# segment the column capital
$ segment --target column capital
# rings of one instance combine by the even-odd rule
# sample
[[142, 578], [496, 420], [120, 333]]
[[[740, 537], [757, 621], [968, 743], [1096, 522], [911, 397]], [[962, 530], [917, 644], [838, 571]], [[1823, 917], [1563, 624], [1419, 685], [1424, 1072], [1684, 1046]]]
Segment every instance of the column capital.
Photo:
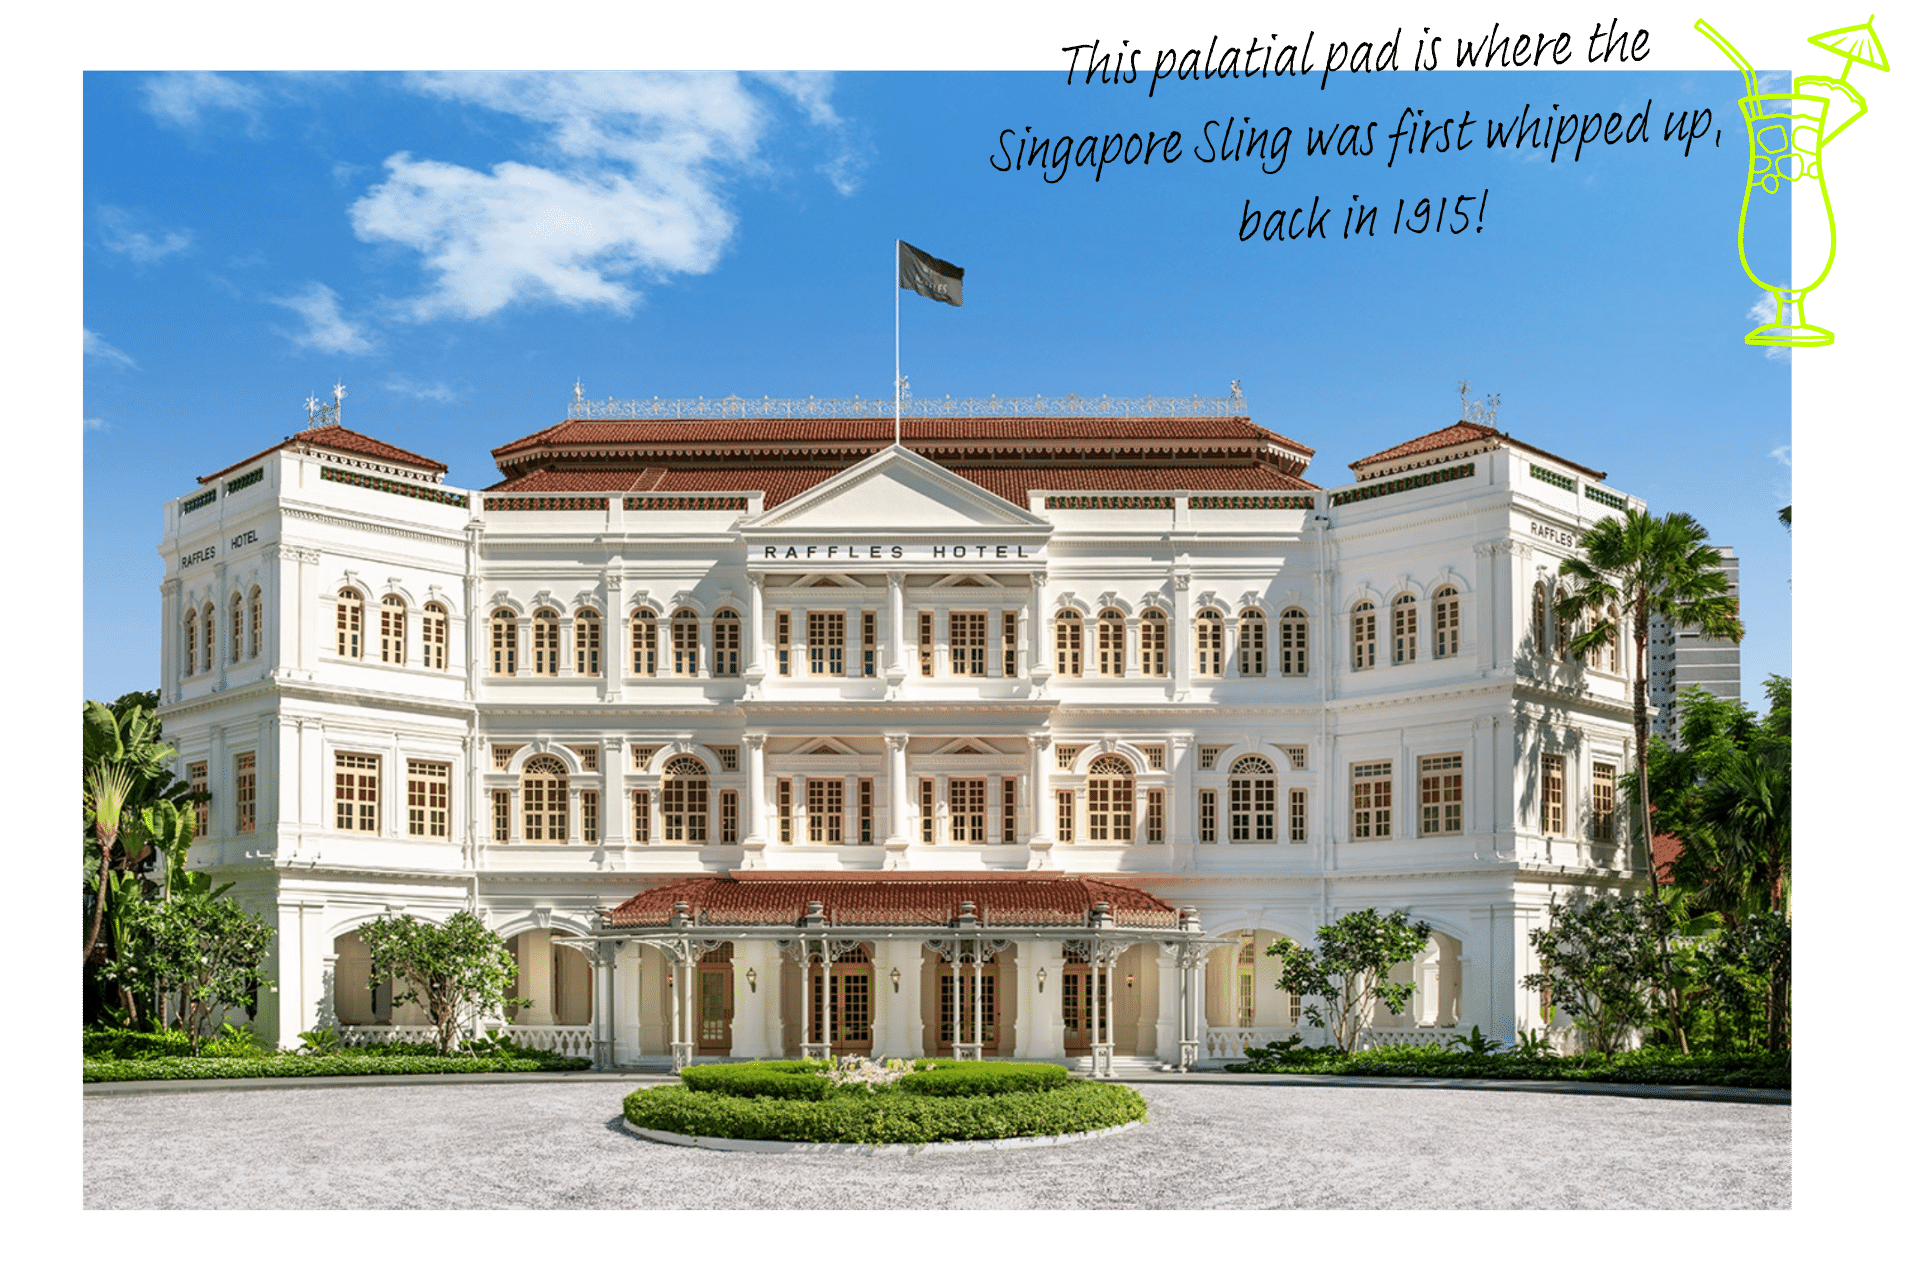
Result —
[[1037, 750], [1045, 750], [1052, 744], [1052, 736], [1049, 732], [1029, 733], [1027, 737], [1030, 745]]
[[885, 743], [890, 750], [898, 752], [905, 751], [910, 741], [910, 734], [885, 734], [884, 739]]
[[756, 751], [763, 748], [768, 735], [763, 732], [746, 732], [741, 735], [742, 744], [750, 750]]

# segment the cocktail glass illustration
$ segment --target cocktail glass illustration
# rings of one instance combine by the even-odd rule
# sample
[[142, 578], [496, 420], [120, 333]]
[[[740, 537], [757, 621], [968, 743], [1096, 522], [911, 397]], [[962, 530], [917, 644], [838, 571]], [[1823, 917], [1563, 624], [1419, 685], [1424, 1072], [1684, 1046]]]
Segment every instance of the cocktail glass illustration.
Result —
[[[1835, 340], [1831, 330], [1806, 322], [1805, 297], [1825, 280], [1833, 265], [1837, 241], [1823, 160], [1823, 147], [1869, 110], [1863, 96], [1845, 80], [1856, 62], [1884, 71], [1890, 69], [1869, 17], [1867, 23], [1810, 36], [1810, 42], [1847, 60], [1839, 79], [1810, 75], [1796, 77], [1792, 93], [1761, 93], [1753, 66], [1704, 19], [1694, 25], [1742, 71], [1749, 92], [1739, 101], [1747, 131], [1749, 150], [1748, 178], [1741, 210], [1738, 243], [1742, 263], [1748, 277], [1774, 297], [1775, 317], [1745, 335], [1747, 344], [1777, 346], [1821, 346]], [[1825, 252], [1796, 274], [1789, 253], [1783, 265], [1761, 265], [1760, 247], [1749, 240], [1762, 226], [1786, 222], [1766, 215], [1783, 212], [1795, 182], [1813, 181], [1820, 195], [1818, 213], [1825, 227]], [[1831, 123], [1833, 101], [1843, 97], [1853, 110], [1837, 123]], [[1782, 201], [1780, 209], [1764, 207]]]

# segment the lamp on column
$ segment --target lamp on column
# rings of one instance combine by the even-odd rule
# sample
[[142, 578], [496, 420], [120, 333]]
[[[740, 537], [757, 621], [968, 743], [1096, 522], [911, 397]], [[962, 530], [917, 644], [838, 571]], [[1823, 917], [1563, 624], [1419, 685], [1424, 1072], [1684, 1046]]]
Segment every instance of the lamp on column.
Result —
[[894, 966], [891, 970], [889, 975], [893, 992], [898, 993], [900, 986], [901, 975], [898, 968]]
[[1132, 989], [1134, 986], [1134, 974], [1128, 972], [1125, 976], [1125, 983], [1128, 989]]
[[1045, 986], [1047, 975], [1047, 971], [1044, 966], [1038, 969], [1037, 974], [1037, 985], [1039, 993], [1044, 993]]
[[750, 967], [745, 974], [751, 992], [757, 992], [757, 971]]

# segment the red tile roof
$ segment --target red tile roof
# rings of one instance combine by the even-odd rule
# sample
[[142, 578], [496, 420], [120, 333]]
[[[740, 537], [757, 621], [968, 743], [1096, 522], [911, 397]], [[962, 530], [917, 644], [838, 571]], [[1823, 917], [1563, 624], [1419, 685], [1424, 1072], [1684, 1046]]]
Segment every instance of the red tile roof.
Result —
[[348, 453], [444, 474], [448, 469], [446, 464], [408, 451], [366, 435], [338, 426], [327, 426], [307, 430], [285, 438], [282, 442], [265, 449], [215, 473], [197, 478], [197, 483], [204, 484], [297, 442], [336, 452]]
[[1594, 470], [1519, 440], [1488, 426], [1461, 421], [1453, 425], [1392, 447], [1348, 464], [1355, 471], [1404, 457], [1490, 440], [1522, 448], [1603, 481], [1607, 473]]
[[1672, 884], [1674, 865], [1685, 851], [1680, 836], [1668, 833], [1655, 833], [1652, 843], [1652, 850], [1656, 875], [1661, 884]]
[[[745, 444], [821, 442], [892, 442], [895, 426], [890, 418], [715, 419], [568, 420], [494, 449], [496, 459], [538, 446], [549, 448], [598, 445]], [[1313, 450], [1241, 417], [1022, 418], [906, 418], [901, 426], [902, 441], [1175, 440], [1271, 440], [1308, 456]]]
[[983, 925], [1076, 925], [1085, 923], [1095, 902], [1108, 903], [1118, 924], [1171, 928], [1178, 923], [1178, 911], [1154, 895], [1126, 885], [1052, 872], [955, 873], [937, 872], [843, 873], [736, 871], [675, 881], [642, 892], [607, 913], [610, 927], [642, 927], [668, 924], [675, 903], [687, 902], [697, 924], [795, 924], [807, 914], [809, 902], [821, 902], [828, 921], [846, 924], [947, 925], [960, 916], [962, 902], [972, 902]]

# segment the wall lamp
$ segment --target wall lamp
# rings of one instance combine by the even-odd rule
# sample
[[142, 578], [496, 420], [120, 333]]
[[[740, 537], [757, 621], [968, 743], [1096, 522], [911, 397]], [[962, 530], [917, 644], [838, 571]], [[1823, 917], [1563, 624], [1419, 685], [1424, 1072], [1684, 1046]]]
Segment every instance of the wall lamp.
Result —
[[893, 992], [898, 993], [900, 986], [901, 975], [899, 969], [895, 966], [890, 972], [890, 978]]
[[1047, 975], [1046, 969], [1042, 967], [1037, 970], [1038, 990], [1040, 993], [1044, 993]]
[[750, 992], [757, 992], [757, 971], [750, 967], [746, 972], [746, 978], [749, 986]]
[[1131, 973], [1125, 974], [1125, 983], [1128, 989], [1134, 988], [1135, 976]]

